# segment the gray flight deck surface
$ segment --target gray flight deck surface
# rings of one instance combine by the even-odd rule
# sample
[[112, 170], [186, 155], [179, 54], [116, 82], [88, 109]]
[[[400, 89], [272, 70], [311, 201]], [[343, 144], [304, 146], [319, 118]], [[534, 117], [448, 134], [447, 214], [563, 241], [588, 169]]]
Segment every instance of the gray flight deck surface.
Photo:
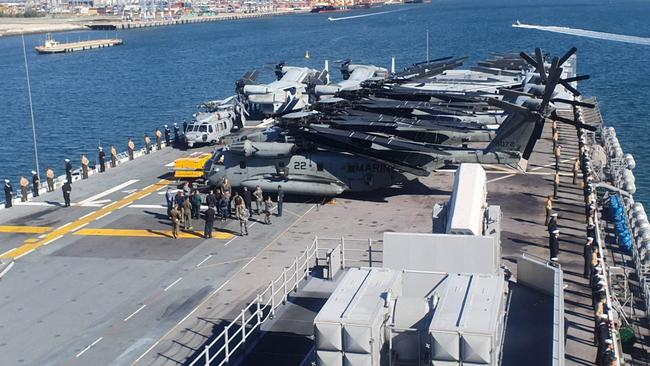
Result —
[[[167, 164], [188, 152], [166, 149], [124, 164], [107, 172], [73, 184], [72, 201], [78, 203], [118, 186], [125, 186], [107, 195], [70, 208], [60, 208], [61, 190], [43, 195], [29, 204], [0, 211], [0, 227], [8, 227], [0, 236], [0, 253], [21, 247], [26, 253], [0, 281], [0, 352], [3, 365], [130, 365], [177, 365], [187, 363], [223, 323], [230, 320], [317, 236], [380, 240], [385, 231], [431, 232], [431, 205], [448, 199], [453, 182], [452, 170], [439, 172], [406, 185], [368, 194], [339, 197], [331, 204], [319, 205], [318, 199], [288, 197], [283, 218], [272, 217], [273, 224], [268, 226], [252, 221], [248, 237], [228, 236], [228, 230], [239, 231], [238, 222], [229, 220], [219, 239], [206, 240], [197, 237], [175, 240], [165, 236], [169, 226], [163, 205]], [[590, 290], [582, 275], [582, 248], [585, 239], [581, 189], [571, 184], [570, 170], [577, 153], [576, 133], [570, 126], [560, 126], [563, 176], [557, 208], [561, 233], [560, 262], [564, 271], [567, 336], [566, 351], [567, 365], [590, 365], [595, 358]], [[513, 256], [522, 252], [548, 258], [547, 236], [544, 224], [544, 198], [552, 192], [553, 160], [547, 127], [531, 158], [527, 175], [516, 174], [504, 167], [488, 166], [488, 203], [501, 205], [504, 220], [502, 238], [504, 263], [514, 270]], [[311, 319], [326, 296], [321, 293], [284, 309], [277, 320], [267, 325], [257, 342], [252, 342], [251, 360], [268, 360], [270, 365], [296, 364], [310, 347]], [[11, 233], [11, 226], [31, 227], [32, 231], [51, 230], [45, 233]], [[39, 244], [62, 230], [61, 238], [27, 251], [33, 243]], [[638, 360], [647, 359], [647, 345], [642, 337]], [[100, 236], [91, 229], [106, 229], [105, 236]], [[68, 223], [78, 231], [59, 228]]]

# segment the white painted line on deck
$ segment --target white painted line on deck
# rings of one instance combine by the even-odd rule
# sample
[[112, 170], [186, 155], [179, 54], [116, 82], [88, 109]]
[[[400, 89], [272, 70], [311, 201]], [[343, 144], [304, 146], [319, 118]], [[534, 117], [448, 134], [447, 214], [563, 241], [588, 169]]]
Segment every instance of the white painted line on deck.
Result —
[[94, 221], [96, 221], [105, 217], [112, 213], [114, 211], [110, 211], [108, 212], [107, 212], [104, 214], [96, 218]]
[[8, 250], [5, 252], [1, 254], [0, 253], [0, 257], [4, 256], [12, 252], [18, 248], [13, 248], [9, 250]]
[[46, 237], [48, 235], [44, 234], [42, 234], [37, 237], [38, 239], [42, 239]]
[[130, 315], [123, 320], [125, 322], [127, 321], [134, 316], [139, 312], [146, 307], [146, 304], [144, 304], [140, 307]]
[[166, 206], [164, 205], [159, 205], [141, 204], [133, 204], [128, 207], [132, 208], [149, 209], [159, 209], [163, 208], [166, 209]]
[[101, 193], [97, 194], [79, 202], [80, 205], [83, 205], [87, 203], [96, 203], [93, 201], [95, 201], [108, 195], [123, 189], [124, 188], [128, 186], [137, 182], [139, 181], [137, 179], [133, 179], [125, 182], [119, 185], [107, 190], [101, 192]]
[[30, 249], [30, 250], [14, 258], [14, 260], [16, 260], [31, 253], [32, 252], [36, 250], [34, 249]]
[[87, 351], [98, 343], [104, 338], [102, 337], [100, 337], [88, 346], [85, 348], [75, 356], [77, 358], [84, 354]]
[[84, 215], [78, 219], [80, 220], [84, 219], [93, 214], [98, 211], [93, 211], [89, 213], [85, 215]]
[[160, 340], [158, 340], [140, 356], [130, 365], [134, 365], [138, 362], [154, 348], [159, 344]]
[[89, 223], [90, 222], [86, 223], [72, 230], [71, 232], [75, 232], [88, 225]]
[[183, 277], [179, 277], [179, 278], [166, 287], [163, 291], [165, 292], [167, 291], [173, 286], [179, 282], [183, 279]]
[[63, 237], [63, 235], [60, 235], [56, 237], [43, 243], [43, 245], [47, 245]]
[[195, 266], [198, 267], [208, 260], [214, 255], [211, 254], [209, 255], [199, 263]]
[[55, 231], [60, 230], [70, 225], [71, 224], [73, 223], [71, 222], [69, 222], [55, 229]]

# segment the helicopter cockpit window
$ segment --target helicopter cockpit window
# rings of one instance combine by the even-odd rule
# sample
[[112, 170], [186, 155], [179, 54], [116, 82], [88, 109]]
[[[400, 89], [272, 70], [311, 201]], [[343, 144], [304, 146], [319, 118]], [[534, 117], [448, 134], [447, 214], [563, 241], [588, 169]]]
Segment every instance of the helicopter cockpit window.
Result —
[[207, 127], [209, 128], [208, 129], [209, 133], [213, 133], [213, 129], [211, 125]]
[[200, 125], [199, 128], [199, 132], [207, 132], [207, 125]]
[[219, 154], [214, 160], [214, 163], [220, 165], [224, 165], [224, 158], [225, 158], [223, 154]]

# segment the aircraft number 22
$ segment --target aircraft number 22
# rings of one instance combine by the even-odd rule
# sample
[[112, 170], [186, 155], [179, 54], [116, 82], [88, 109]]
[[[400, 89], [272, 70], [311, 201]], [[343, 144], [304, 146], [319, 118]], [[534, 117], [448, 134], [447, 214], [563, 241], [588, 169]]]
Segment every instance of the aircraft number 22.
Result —
[[294, 169], [297, 170], [304, 170], [308, 167], [307, 166], [306, 162], [295, 162], [294, 165]]

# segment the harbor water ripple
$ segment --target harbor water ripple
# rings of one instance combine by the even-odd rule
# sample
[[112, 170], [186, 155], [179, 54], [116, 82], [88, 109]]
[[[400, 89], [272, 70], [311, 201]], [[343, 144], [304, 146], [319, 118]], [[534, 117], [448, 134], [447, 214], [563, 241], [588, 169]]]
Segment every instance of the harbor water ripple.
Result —
[[[235, 81], [246, 71], [257, 68], [270, 80], [273, 72], [263, 68], [266, 62], [280, 62], [322, 68], [324, 61], [350, 58], [356, 62], [389, 66], [391, 56], [396, 56], [398, 68], [425, 58], [426, 30], [430, 33], [430, 52], [432, 57], [468, 55], [471, 63], [488, 56], [490, 51], [519, 51], [542, 47], [545, 51], [560, 53], [575, 45], [579, 50], [578, 66], [580, 73], [589, 73], [593, 78], [581, 84], [582, 94], [597, 96], [607, 123], [616, 127], [623, 149], [636, 157], [637, 198], [648, 203], [650, 176], [647, 121], [650, 47], [511, 27], [515, 20], [530, 24], [553, 25], [644, 37], [650, 36], [646, 17], [650, 12], [650, 3], [643, 1], [603, 2], [599, 1], [467, 0], [434, 0], [431, 4], [413, 5], [416, 9], [330, 23], [327, 14], [300, 14], [260, 19], [196, 24], [124, 31], [116, 34], [126, 42], [123, 46], [69, 54], [37, 55], [32, 48], [43, 41], [44, 35], [25, 36], [31, 77], [41, 170], [51, 165], [58, 174], [62, 173], [64, 157], [79, 165], [80, 154], [87, 153], [92, 160], [96, 159], [97, 146], [115, 145], [119, 151], [126, 150], [127, 137], [133, 137], [138, 146], [142, 146], [144, 133], [152, 134], [156, 127], [190, 117], [200, 102], [233, 94]], [[2, 137], [0, 144], [0, 178], [10, 178], [17, 187], [17, 179], [35, 168], [21, 37], [0, 38], [0, 122]], [[113, 33], [85, 31], [53, 35], [60, 41], [104, 37]], [[345, 15], [392, 10], [388, 5], [380, 9], [350, 12]], [[312, 56], [308, 61], [303, 57], [307, 49]], [[332, 66], [333, 79], [341, 78]]]

